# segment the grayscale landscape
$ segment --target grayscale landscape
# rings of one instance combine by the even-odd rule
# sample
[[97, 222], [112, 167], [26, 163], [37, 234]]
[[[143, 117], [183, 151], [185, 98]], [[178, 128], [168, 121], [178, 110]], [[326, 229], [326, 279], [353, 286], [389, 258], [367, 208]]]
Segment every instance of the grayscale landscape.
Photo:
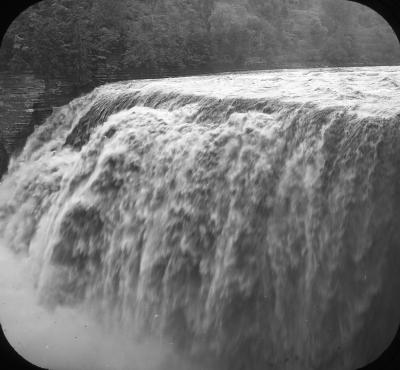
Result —
[[118, 0], [114, 2], [98, 1], [45, 0], [19, 16], [4, 37], [1, 48], [0, 99], [0, 322], [11, 345], [27, 360], [39, 366], [59, 370], [311, 370], [357, 369], [378, 358], [393, 340], [400, 322], [400, 65], [400, 47], [394, 33], [381, 17], [361, 5], [329, 0], [265, 1]]

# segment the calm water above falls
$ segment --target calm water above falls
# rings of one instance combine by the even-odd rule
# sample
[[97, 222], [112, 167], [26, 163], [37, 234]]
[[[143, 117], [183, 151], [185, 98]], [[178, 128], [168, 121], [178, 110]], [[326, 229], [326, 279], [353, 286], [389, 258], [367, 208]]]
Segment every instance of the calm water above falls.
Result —
[[[11, 161], [9, 172], [0, 184], [0, 227], [2, 238], [0, 308], [1, 320], [16, 348], [35, 363], [59, 369], [233, 369], [354, 369], [376, 358], [391, 342], [399, 324], [400, 284], [400, 67], [367, 68], [277, 71], [127, 82], [104, 86], [56, 111], [29, 139], [22, 153]], [[65, 348], [75, 356], [66, 365]]]

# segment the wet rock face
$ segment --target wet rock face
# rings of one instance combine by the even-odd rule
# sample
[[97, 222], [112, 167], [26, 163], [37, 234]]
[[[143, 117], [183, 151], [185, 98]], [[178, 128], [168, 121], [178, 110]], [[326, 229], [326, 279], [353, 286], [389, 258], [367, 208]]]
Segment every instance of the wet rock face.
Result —
[[15, 75], [8, 73], [1, 73], [0, 76], [0, 134], [4, 147], [9, 155], [22, 147], [25, 143], [26, 139], [33, 131], [33, 125], [31, 122], [32, 109], [35, 101], [39, 96], [43, 89], [43, 85], [40, 80], [35, 79], [32, 75], [26, 74]]
[[20, 151], [25, 144], [26, 140], [34, 131], [34, 126], [31, 121], [32, 111], [32, 106], [42, 90], [43, 86], [39, 80], [35, 79], [32, 75], [26, 74], [15, 75], [7, 73], [0, 73], [0, 178], [7, 170], [10, 156], [14, 153]]
[[43, 124], [53, 111], [54, 107], [59, 107], [65, 105], [75, 97], [80, 95], [82, 91], [75, 89], [69, 82], [52, 81], [45, 87], [43, 81], [36, 78], [30, 74], [14, 74], [3, 71], [0, 75], [0, 133], [3, 145], [9, 156], [22, 150], [28, 138], [33, 132], [36, 127]]
[[4, 174], [7, 170], [8, 166], [9, 157], [7, 152], [1, 140], [0, 143], [0, 180]]

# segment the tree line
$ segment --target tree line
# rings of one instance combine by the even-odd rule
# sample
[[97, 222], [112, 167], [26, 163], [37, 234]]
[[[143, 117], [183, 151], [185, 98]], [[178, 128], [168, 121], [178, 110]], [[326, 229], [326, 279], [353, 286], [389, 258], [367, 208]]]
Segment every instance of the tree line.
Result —
[[236, 70], [299, 67], [398, 64], [400, 60], [398, 42], [394, 34], [382, 18], [366, 7], [342, 0], [107, 0], [44, 0], [26, 10], [15, 20], [4, 37], [0, 51], [1, 68], [16, 72], [29, 71], [46, 81], [57, 78], [65, 79], [78, 86], [82, 86], [112, 79], [154, 77]]

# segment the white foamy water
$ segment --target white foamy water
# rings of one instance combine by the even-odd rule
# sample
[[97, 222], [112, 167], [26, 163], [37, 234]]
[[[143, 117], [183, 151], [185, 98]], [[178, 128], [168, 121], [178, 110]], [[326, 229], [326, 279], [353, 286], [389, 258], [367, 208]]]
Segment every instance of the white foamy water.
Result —
[[12, 160], [9, 171], [0, 185], [1, 277], [1, 320], [13, 345], [32, 362], [57, 369], [246, 369], [353, 369], [374, 360], [391, 342], [399, 324], [399, 305], [400, 181], [400, 67], [367, 68], [277, 71], [127, 82], [104, 86], [58, 110], [32, 135], [20, 156]]
[[[229, 98], [271, 100], [276, 99], [284, 102], [313, 103], [322, 106], [343, 107], [372, 114], [391, 114], [398, 105], [400, 97], [399, 85], [400, 81], [400, 72], [399, 67], [376, 67], [324, 69], [312, 69], [278, 70], [205, 76], [201, 77], [187, 77], [158, 80], [144, 80], [140, 82], [127, 83], [124, 87], [133, 90], [138, 88], [142, 91], [159, 91], [218, 98], [223, 99]], [[118, 90], [118, 85], [109, 85], [109, 91]]]

